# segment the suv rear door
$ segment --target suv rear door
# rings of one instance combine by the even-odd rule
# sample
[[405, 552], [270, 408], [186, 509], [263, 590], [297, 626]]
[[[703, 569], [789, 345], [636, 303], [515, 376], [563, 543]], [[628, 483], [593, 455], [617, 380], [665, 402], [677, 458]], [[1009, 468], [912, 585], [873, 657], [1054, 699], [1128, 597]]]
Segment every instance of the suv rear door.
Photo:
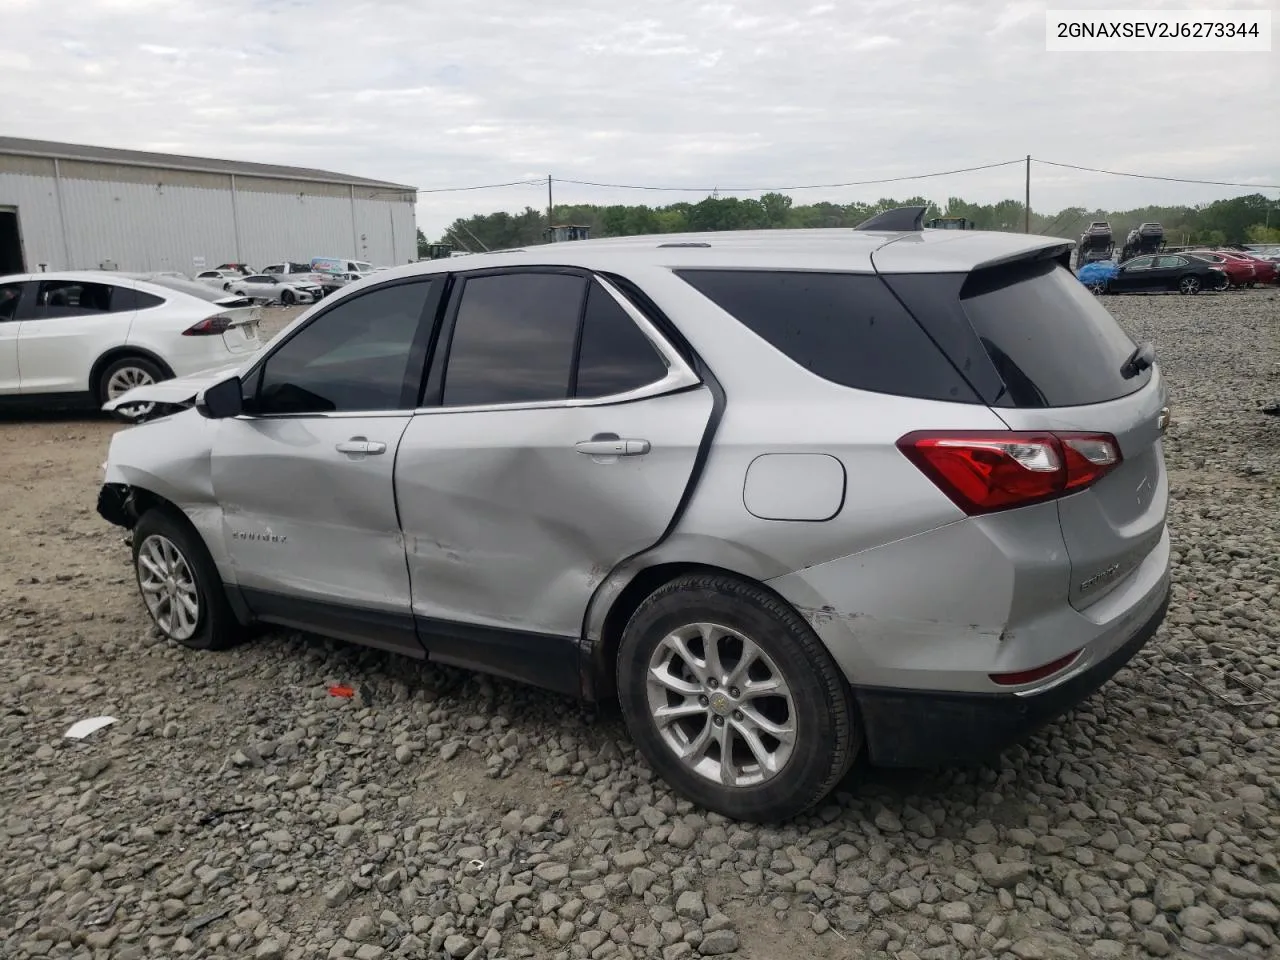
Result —
[[1109, 433], [1117, 439], [1122, 462], [1092, 486], [1058, 500], [1060, 523], [1071, 563], [1070, 602], [1081, 610], [1119, 586], [1155, 548], [1164, 534], [1169, 494], [1160, 441], [1167, 417], [1167, 392], [1158, 368], [1148, 368], [1128, 377], [1121, 370], [1136, 347], [1099, 301], [1063, 267], [1049, 260], [972, 273], [960, 291], [962, 309], [1008, 386], [992, 407], [1011, 429]]
[[484, 668], [569, 692], [578, 691], [577, 652], [585, 611], [595, 588], [619, 562], [661, 540], [687, 491], [713, 408], [712, 394], [658, 330], [612, 287], [580, 270], [513, 268], [459, 275], [432, 362], [425, 402], [405, 431], [396, 466], [396, 495], [407, 548], [415, 617], [424, 644], [436, 660]]

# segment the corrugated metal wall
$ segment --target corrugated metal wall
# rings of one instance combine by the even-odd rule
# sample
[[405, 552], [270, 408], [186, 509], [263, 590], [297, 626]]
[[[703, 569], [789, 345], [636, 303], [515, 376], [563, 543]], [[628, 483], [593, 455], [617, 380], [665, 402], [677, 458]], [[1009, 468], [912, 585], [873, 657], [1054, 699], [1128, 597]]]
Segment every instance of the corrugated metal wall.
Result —
[[62, 161], [55, 179], [52, 161], [35, 158], [0, 157], [0, 207], [17, 207], [28, 270], [46, 262], [50, 270], [95, 268], [109, 259], [121, 270], [174, 270], [192, 274], [200, 257], [209, 268], [226, 261], [247, 262], [256, 267], [283, 259], [308, 259], [314, 256], [347, 256], [381, 265], [402, 264], [417, 256], [414, 205], [399, 194], [389, 197], [369, 188], [258, 178], [235, 177], [234, 203], [231, 176]]

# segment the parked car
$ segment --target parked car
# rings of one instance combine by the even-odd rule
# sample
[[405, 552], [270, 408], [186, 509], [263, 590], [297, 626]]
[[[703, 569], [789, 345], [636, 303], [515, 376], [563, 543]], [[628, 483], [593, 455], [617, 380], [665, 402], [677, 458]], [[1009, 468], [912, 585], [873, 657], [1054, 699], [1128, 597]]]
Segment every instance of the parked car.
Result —
[[1077, 278], [1094, 293], [1100, 295], [1107, 292], [1109, 281], [1115, 276], [1119, 269], [1119, 265], [1111, 260], [1089, 261], [1077, 270]]
[[362, 278], [373, 272], [374, 268], [368, 262], [349, 260], [342, 258], [317, 257], [312, 259], [311, 266], [312, 271], [342, 276]]
[[341, 289], [349, 282], [346, 276], [330, 274], [315, 269], [308, 263], [289, 261], [282, 262], [269, 265], [263, 269], [262, 273], [280, 276], [304, 281], [317, 287], [321, 297], [327, 296]]
[[1254, 283], [1256, 272], [1253, 262], [1236, 254], [1224, 251], [1195, 250], [1188, 252], [1184, 255], [1215, 266], [1225, 273], [1230, 287], [1244, 287]]
[[266, 303], [278, 302], [284, 306], [313, 303], [322, 297], [320, 286], [311, 280], [283, 275], [275, 275], [262, 273], [241, 278], [233, 283], [231, 289], [238, 296], [247, 297]]
[[1247, 262], [1253, 267], [1254, 275], [1250, 285], [1272, 285], [1278, 283], [1278, 267], [1280, 267], [1280, 258], [1271, 258], [1249, 251], [1238, 252], [1239, 257]]
[[225, 364], [258, 350], [257, 321], [260, 315], [247, 300], [215, 291], [194, 281], [166, 276], [96, 271], [92, 272], [54, 272], [0, 277], [0, 400], [102, 405], [131, 389]]
[[218, 269], [202, 271], [196, 275], [195, 280], [209, 286], [224, 290], [230, 290], [232, 284], [245, 276], [237, 271], [231, 270]]
[[1160, 447], [1168, 396], [1150, 344], [1136, 345], [1069, 271], [1070, 244], [1054, 237], [921, 229], [922, 206], [905, 232], [863, 229], [616, 238], [433, 261], [355, 286], [303, 314], [239, 371], [185, 380], [186, 412], [117, 433], [110, 444], [98, 512], [129, 530], [142, 600], [163, 635], [195, 649], [223, 647], [254, 619], [517, 678], [592, 700], [618, 699], [632, 736], [652, 768], [688, 799], [732, 818], [774, 821], [820, 803], [863, 750], [878, 765], [931, 765], [987, 757], [1093, 692], [1132, 657], [1160, 625], [1169, 597], [1168, 483]]
[[1094, 292], [1117, 293], [1155, 293], [1176, 291], [1185, 295], [1193, 295], [1205, 290], [1225, 290], [1228, 284], [1228, 278], [1223, 265], [1210, 263], [1207, 259], [1184, 253], [1139, 256], [1120, 264], [1112, 276], [1106, 279], [1103, 289]]
[[251, 268], [248, 264], [240, 263], [225, 263], [219, 265], [216, 269], [222, 271], [228, 271], [243, 276], [251, 275], [257, 272]]

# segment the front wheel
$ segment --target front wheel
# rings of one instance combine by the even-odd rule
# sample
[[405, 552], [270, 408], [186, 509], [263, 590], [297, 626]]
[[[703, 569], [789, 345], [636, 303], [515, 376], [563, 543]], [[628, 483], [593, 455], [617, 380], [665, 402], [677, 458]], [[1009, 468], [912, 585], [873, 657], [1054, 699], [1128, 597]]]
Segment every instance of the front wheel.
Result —
[[620, 703], [631, 735], [648, 762], [670, 786], [697, 804], [735, 820], [767, 822], [789, 819], [822, 801], [846, 772], [861, 749], [862, 737], [847, 683], [817, 636], [796, 612], [761, 587], [727, 576], [698, 574], [678, 578], [648, 597], [626, 625], [618, 655], [617, 676]]
[[192, 649], [217, 650], [232, 646], [238, 635], [238, 626], [213, 561], [195, 529], [168, 509], [150, 509], [140, 518], [133, 531], [133, 555], [137, 582], [145, 605], [155, 625], [166, 638]]
[[1097, 280], [1089, 283], [1089, 288], [1095, 296], [1101, 296], [1107, 293], [1108, 286], [1106, 280]]
[[283, 306], [292, 306], [295, 302], [296, 298], [294, 293], [290, 290], [287, 289], [282, 291], [280, 299]]
[[1197, 295], [1201, 288], [1201, 284], [1199, 278], [1194, 276], [1186, 276], [1180, 279], [1178, 288], [1180, 293], [1184, 295]]

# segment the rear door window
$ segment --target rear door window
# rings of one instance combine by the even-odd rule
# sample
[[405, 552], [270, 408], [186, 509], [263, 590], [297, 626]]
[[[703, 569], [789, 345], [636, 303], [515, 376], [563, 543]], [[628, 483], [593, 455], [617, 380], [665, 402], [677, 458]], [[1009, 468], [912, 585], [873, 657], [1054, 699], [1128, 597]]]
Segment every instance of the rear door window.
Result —
[[0, 322], [15, 320], [17, 316], [17, 310], [23, 288], [23, 282], [0, 284]]
[[563, 400], [570, 396], [571, 372], [586, 286], [584, 277], [564, 274], [530, 272], [471, 277], [465, 280], [457, 310], [444, 379], [443, 406], [503, 404]]
[[1058, 263], [1050, 261], [971, 273], [960, 292], [962, 306], [989, 357], [1003, 379], [1015, 407], [1061, 407], [1103, 403], [1135, 392], [1150, 382], [1150, 369], [1126, 380], [1120, 370], [1136, 346], [1099, 301], [1083, 284]]
[[878, 276], [871, 274], [735, 270], [682, 270], [679, 276], [757, 335], [808, 371], [835, 384], [885, 394], [961, 402], [976, 402], [974, 391]]

